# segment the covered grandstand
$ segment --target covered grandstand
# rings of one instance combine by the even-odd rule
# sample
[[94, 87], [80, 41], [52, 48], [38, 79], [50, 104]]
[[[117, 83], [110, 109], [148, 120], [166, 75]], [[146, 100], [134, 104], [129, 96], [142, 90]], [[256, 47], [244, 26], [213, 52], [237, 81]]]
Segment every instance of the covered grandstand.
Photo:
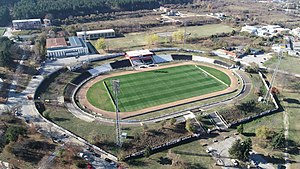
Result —
[[138, 50], [136, 51], [129, 51], [125, 53], [125, 57], [130, 60], [133, 66], [137, 66], [147, 64], [152, 64], [153, 62], [153, 58], [152, 58], [154, 54], [154, 53], [148, 50]]
[[111, 65], [112, 64], [103, 64], [105, 65], [98, 66], [92, 69], [88, 70], [88, 73], [93, 76], [95, 76], [111, 71], [113, 69]]

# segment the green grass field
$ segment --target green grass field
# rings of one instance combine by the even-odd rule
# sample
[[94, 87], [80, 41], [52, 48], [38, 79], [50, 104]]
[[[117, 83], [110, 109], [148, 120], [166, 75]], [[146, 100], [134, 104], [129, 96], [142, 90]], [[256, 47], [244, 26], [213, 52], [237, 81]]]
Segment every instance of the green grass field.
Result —
[[[279, 69], [285, 71], [297, 74], [300, 74], [300, 66], [291, 66], [291, 63], [293, 63], [293, 65], [299, 65], [300, 63], [300, 58], [298, 57], [288, 56], [284, 56], [282, 60]], [[270, 60], [266, 61], [264, 65], [270, 68], [271, 68], [275, 69], [278, 61], [277, 58], [278, 57], [272, 57]]]
[[[114, 111], [113, 103], [104, 85], [104, 81], [107, 85], [110, 92], [112, 91], [111, 80], [114, 79], [119, 79], [120, 83], [119, 108], [121, 112], [125, 112], [134, 111], [180, 100], [202, 95], [226, 89], [227, 86], [208, 75], [194, 65], [186, 65], [184, 66], [180, 66], [144, 72], [112, 77], [96, 83], [88, 90], [87, 95], [88, 101], [94, 106], [107, 111]], [[225, 84], [230, 84], [230, 79], [226, 74], [218, 70], [204, 66], [198, 66], [224, 82]]]
[[[107, 39], [106, 40], [107, 45], [110, 50], [124, 50], [122, 51], [140, 49], [148, 46], [146, 38], [148, 35], [157, 34], [155, 33], [175, 32], [179, 30], [184, 31], [184, 27], [170, 26], [164, 26], [162, 27], [150, 29], [152, 30], [147, 32], [143, 32], [129, 33], [124, 35], [124, 37], [113, 38]], [[235, 29], [225, 24], [207, 24], [209, 25], [195, 26], [190, 26], [186, 28], [188, 34], [189, 32], [190, 34], [191, 35], [187, 38], [199, 38], [208, 37], [215, 34], [220, 33], [226, 33], [230, 32]], [[187, 44], [186, 47], [194, 49], [199, 49], [199, 45], [195, 44]], [[158, 43], [165, 43], [165, 38], [160, 38]], [[172, 44], [172, 46], [182, 47], [182, 44]], [[91, 43], [95, 45], [96, 40], [92, 40]]]

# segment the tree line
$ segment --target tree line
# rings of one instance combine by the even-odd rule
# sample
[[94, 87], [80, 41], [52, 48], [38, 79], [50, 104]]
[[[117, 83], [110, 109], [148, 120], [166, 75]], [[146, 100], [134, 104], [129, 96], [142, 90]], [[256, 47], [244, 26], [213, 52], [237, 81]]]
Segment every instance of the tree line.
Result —
[[160, 5], [167, 4], [190, 3], [194, 0], [67, 0], [69, 1], [63, 0], [50, 1], [46, 0], [0, 0], [0, 26], [4, 26], [9, 23], [11, 19], [38, 18], [42, 18], [49, 14], [50, 14], [56, 18], [64, 19], [70, 16], [82, 16], [92, 14], [111, 12], [121, 11], [148, 9], [158, 8]]

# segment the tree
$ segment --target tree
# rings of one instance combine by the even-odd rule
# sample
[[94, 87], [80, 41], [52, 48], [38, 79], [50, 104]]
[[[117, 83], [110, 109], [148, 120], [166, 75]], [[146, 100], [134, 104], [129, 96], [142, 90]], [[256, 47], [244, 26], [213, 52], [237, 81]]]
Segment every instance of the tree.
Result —
[[99, 38], [96, 42], [95, 47], [97, 47], [95, 48], [99, 50], [102, 49], [104, 50], [106, 47], [106, 43], [104, 38]]
[[176, 122], [177, 121], [176, 118], [171, 118], [170, 120], [170, 124], [173, 126]]
[[3, 67], [11, 67], [13, 65], [13, 61], [12, 56], [10, 52], [11, 47], [13, 46], [13, 42], [6, 37], [0, 37], [0, 66]]
[[12, 126], [8, 127], [5, 133], [5, 138], [7, 143], [11, 142], [12, 141], [16, 141], [18, 139], [19, 135], [23, 135], [23, 137], [26, 133], [26, 129], [25, 129], [21, 127]]
[[148, 44], [148, 46], [150, 46], [158, 43], [159, 39], [159, 36], [156, 34], [152, 34], [154, 35], [150, 35], [146, 36], [146, 40]]
[[244, 130], [243, 124], [239, 125], [237, 128], [237, 132], [241, 134], [243, 134]]
[[200, 122], [202, 121], [203, 117], [201, 115], [197, 115], [196, 118], [197, 121]]
[[179, 30], [180, 31], [173, 32], [172, 37], [173, 40], [179, 42], [183, 42], [184, 38], [184, 32]]
[[147, 125], [143, 123], [142, 125], [144, 133], [146, 133], [148, 131], [149, 127]]
[[236, 140], [232, 145], [229, 150], [229, 154], [234, 158], [236, 158], [243, 161], [247, 161], [248, 160], [250, 155], [250, 151], [252, 150], [252, 142], [250, 138], [248, 138], [244, 141], [239, 140], [241, 139]]
[[164, 128], [167, 122], [167, 120], [164, 120], [160, 122], [162, 128]]
[[9, 11], [8, 7], [4, 6], [0, 6], [0, 26], [7, 26], [7, 23], [8, 25], [11, 19], [9, 12]]
[[245, 69], [246, 72], [251, 73], [258, 73], [259, 69], [259, 65], [255, 63], [251, 63], [249, 67], [248, 65]]
[[237, 105], [237, 108], [240, 110], [247, 112], [251, 112], [255, 110], [257, 104], [255, 100], [250, 100], [248, 101], [240, 103], [242, 104]]
[[144, 156], [148, 158], [149, 156], [150, 158], [151, 152], [151, 147], [149, 146], [147, 146], [144, 151]]
[[280, 132], [275, 134], [272, 138], [271, 145], [274, 149], [276, 149], [284, 147], [285, 142], [285, 138], [284, 133], [285, 132], [281, 131]]
[[33, 49], [35, 54], [37, 58], [37, 60], [42, 61], [44, 61], [46, 58], [46, 52], [47, 54], [46, 50], [47, 51], [45, 47], [46, 45], [47, 34], [43, 33], [39, 35], [37, 39], [36, 37], [35, 43]]
[[123, 151], [125, 150], [121, 150], [117, 153], [119, 154], [117, 155], [119, 160], [122, 161], [124, 161], [126, 156], [125, 152]]
[[0, 66], [3, 67], [9, 67], [11, 66], [13, 61], [12, 62], [12, 58], [11, 58], [9, 53], [8, 52], [0, 51]]
[[185, 129], [189, 132], [194, 132], [195, 130], [194, 126], [191, 124], [191, 120], [189, 119], [187, 119], [186, 122]]
[[239, 61], [237, 61], [235, 65], [237, 66], [241, 66], [241, 62]]
[[255, 131], [257, 137], [263, 139], [267, 139], [271, 138], [272, 134], [273, 136], [273, 131], [269, 128], [265, 126], [260, 126], [262, 127], [257, 128]]

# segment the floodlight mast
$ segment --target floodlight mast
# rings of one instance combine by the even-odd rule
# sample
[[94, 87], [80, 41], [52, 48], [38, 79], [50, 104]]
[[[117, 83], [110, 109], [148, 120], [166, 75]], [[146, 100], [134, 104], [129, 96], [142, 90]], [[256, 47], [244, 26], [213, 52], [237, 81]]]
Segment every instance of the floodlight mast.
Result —
[[122, 146], [121, 135], [120, 120], [119, 113], [118, 100], [118, 96], [120, 92], [120, 81], [118, 79], [114, 79], [110, 82], [112, 83], [114, 98], [115, 107], [116, 111], [116, 145], [120, 147]]

